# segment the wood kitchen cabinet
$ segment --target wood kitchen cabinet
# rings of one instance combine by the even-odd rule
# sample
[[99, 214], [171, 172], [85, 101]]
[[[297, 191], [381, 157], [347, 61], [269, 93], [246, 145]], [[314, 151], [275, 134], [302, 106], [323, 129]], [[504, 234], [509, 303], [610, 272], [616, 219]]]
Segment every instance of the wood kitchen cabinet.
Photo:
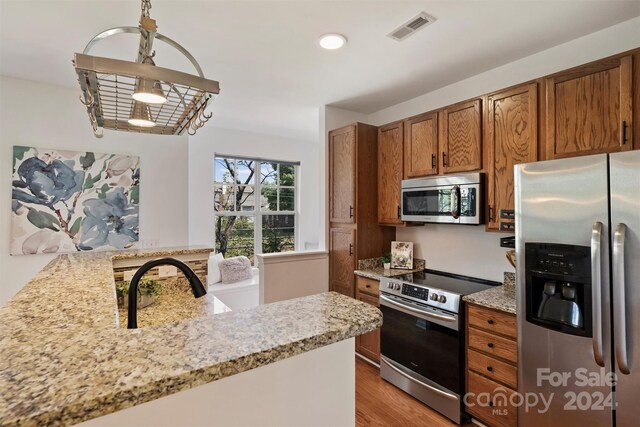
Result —
[[401, 199], [401, 182], [404, 177], [404, 126], [403, 122], [397, 122], [379, 128], [378, 133], [378, 157], [377, 161], [378, 169], [378, 187], [377, 191], [378, 195], [378, 223], [385, 225], [399, 225], [403, 224], [400, 213]]
[[546, 158], [550, 159], [600, 153], [607, 153], [627, 150], [631, 150], [633, 145], [632, 66], [632, 55], [606, 59], [579, 67], [546, 78]]
[[[356, 351], [360, 354], [372, 361], [379, 363], [380, 359], [380, 328], [376, 330], [356, 337]], [[356, 276], [356, 298], [361, 301], [372, 305], [379, 308], [379, 280]]]
[[443, 108], [441, 112], [441, 138], [440, 145], [442, 154], [442, 169], [444, 173], [448, 173], [473, 171], [482, 169], [482, 146], [481, 123], [481, 99], [475, 99]]
[[487, 176], [487, 230], [499, 230], [499, 212], [503, 209], [514, 209], [514, 165], [538, 160], [538, 120], [537, 83], [532, 83], [489, 95], [487, 101], [484, 138], [488, 153], [487, 158], [488, 164], [486, 168]]
[[517, 338], [516, 315], [472, 304], [467, 304], [467, 377], [466, 392], [469, 393], [467, 412], [488, 426], [511, 427], [517, 426], [517, 408], [508, 402], [498, 405], [494, 405], [492, 399], [488, 407], [485, 402], [476, 402], [476, 397], [480, 395], [492, 396], [496, 394], [509, 397], [516, 393], [517, 387]]
[[356, 259], [355, 255], [356, 243], [355, 234], [356, 236], [356, 230], [352, 228], [330, 228], [330, 252], [329, 256], [330, 272], [330, 289], [348, 296], [354, 297], [354, 287], [353, 272], [355, 268]]
[[377, 161], [378, 151], [376, 126], [357, 123], [328, 132], [329, 160], [329, 271], [330, 289], [355, 298], [354, 271], [357, 267], [357, 260], [381, 256], [390, 247], [390, 243], [395, 237], [395, 230], [379, 226], [377, 215], [378, 202], [377, 183]]
[[355, 211], [356, 155], [356, 139], [357, 129], [355, 124], [335, 131], [330, 132], [329, 137], [330, 193], [332, 196], [329, 201], [330, 203], [330, 222], [335, 223], [342, 223], [353, 224], [355, 221], [354, 215]]
[[407, 178], [413, 178], [434, 175], [438, 175], [438, 159], [439, 155], [438, 144], [438, 116], [437, 112], [429, 112], [406, 120], [404, 124], [405, 132], [405, 141], [404, 164]]

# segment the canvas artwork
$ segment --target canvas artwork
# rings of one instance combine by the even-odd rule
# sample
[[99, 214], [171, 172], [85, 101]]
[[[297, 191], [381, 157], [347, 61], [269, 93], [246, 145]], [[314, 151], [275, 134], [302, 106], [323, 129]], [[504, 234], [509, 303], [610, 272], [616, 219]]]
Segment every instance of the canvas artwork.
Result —
[[413, 269], [413, 242], [401, 242], [393, 241], [391, 244], [391, 268], [406, 269]]
[[10, 241], [10, 251], [12, 255], [122, 249], [135, 247], [139, 239], [139, 198], [140, 178], [139, 157], [113, 154], [106, 154], [13, 146], [12, 207]]

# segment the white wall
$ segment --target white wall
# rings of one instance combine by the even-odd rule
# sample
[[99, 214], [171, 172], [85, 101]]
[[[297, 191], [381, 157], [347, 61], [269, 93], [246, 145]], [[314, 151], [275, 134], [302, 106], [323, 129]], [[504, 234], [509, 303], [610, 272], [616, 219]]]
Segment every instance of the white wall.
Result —
[[318, 228], [320, 219], [318, 191], [321, 182], [318, 167], [319, 143], [293, 140], [278, 137], [242, 131], [217, 128], [210, 126], [199, 129], [195, 136], [189, 138], [189, 240], [191, 244], [201, 244], [214, 245], [214, 211], [213, 176], [214, 157], [216, 153], [279, 160], [300, 162], [298, 182], [298, 240], [303, 251], [306, 243], [318, 246], [319, 240]]
[[305, 252], [290, 252], [265, 254], [257, 256], [260, 273], [259, 282], [259, 304], [266, 304], [325, 292], [329, 291], [328, 251], [307, 251]]
[[1, 305], [25, 285], [54, 255], [9, 256], [9, 244], [11, 189], [9, 183], [12, 177], [12, 145], [21, 145], [82, 151], [86, 150], [111, 153], [137, 155], [141, 157], [141, 182], [140, 237], [144, 240], [157, 240], [159, 246], [178, 246], [187, 244], [187, 160], [187, 137], [162, 137], [110, 131], [106, 131], [103, 139], [94, 138], [84, 107], [79, 102], [79, 90], [5, 77], [0, 77], [0, 301]]
[[[633, 19], [497, 68], [371, 114], [361, 120], [374, 125], [381, 125], [458, 102], [598, 59], [636, 48], [640, 46], [640, 18]], [[514, 271], [505, 257], [506, 249], [499, 247], [499, 238], [507, 235], [498, 233], [485, 233], [483, 227], [475, 227], [429, 224], [424, 227], [397, 229], [397, 240], [413, 241], [415, 245], [415, 257], [426, 259], [427, 268], [468, 275], [493, 280], [502, 281], [503, 271]], [[334, 128], [327, 124], [327, 130]]]

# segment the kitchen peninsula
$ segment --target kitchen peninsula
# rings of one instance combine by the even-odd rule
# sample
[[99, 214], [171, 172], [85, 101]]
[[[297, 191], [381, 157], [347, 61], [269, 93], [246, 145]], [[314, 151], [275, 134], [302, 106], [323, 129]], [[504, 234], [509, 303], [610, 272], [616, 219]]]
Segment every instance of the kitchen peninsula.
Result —
[[[113, 273], [113, 258], [174, 256], [202, 252], [203, 248], [177, 248], [164, 250], [61, 255], [52, 261], [0, 310], [0, 425], [67, 425], [87, 422], [82, 425], [170, 424], [226, 424], [232, 419], [237, 422], [256, 423], [261, 417], [269, 424], [296, 423], [354, 424], [355, 384], [353, 357], [354, 337], [375, 329], [382, 324], [382, 315], [375, 307], [332, 292], [270, 304], [234, 312], [207, 315], [162, 325], [130, 330], [119, 328]], [[253, 405], [254, 410], [225, 410], [230, 405], [248, 408]], [[338, 399], [342, 400], [340, 410], [330, 410]]]

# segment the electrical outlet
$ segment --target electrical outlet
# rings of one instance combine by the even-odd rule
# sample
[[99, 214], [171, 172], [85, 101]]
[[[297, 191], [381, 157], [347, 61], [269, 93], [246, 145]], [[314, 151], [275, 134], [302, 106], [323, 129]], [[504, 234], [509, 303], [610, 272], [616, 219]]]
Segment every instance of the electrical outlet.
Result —
[[127, 281], [131, 281], [137, 270], [128, 270], [124, 271], [124, 280]]
[[159, 266], [158, 268], [158, 272], [159, 278], [164, 278], [173, 277], [177, 276], [177, 267], [173, 266]]
[[146, 239], [141, 241], [142, 246], [144, 249], [148, 249], [155, 248], [159, 247], [159, 240], [157, 239]]

